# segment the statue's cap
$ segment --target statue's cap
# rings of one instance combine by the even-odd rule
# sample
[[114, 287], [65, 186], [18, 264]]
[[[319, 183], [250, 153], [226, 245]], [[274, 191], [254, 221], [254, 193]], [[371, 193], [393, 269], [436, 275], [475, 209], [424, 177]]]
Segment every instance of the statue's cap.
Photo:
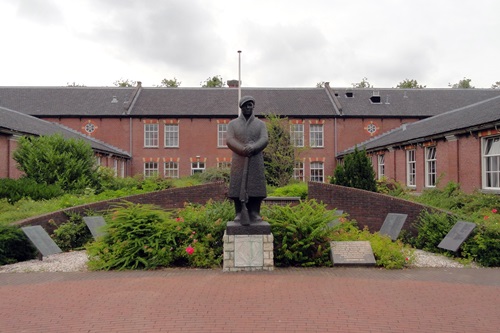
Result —
[[239, 104], [240, 109], [245, 103], [246, 103], [250, 101], [254, 103], [255, 105], [255, 99], [251, 96], [244, 96], [240, 99]]

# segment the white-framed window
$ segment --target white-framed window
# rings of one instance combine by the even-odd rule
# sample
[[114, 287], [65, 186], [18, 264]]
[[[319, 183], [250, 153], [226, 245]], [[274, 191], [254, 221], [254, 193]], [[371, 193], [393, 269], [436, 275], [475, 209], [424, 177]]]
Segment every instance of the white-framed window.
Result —
[[179, 128], [178, 124], [165, 124], [165, 147], [175, 147], [173, 148], [179, 147]]
[[205, 172], [205, 162], [198, 161], [196, 162], [192, 162], [191, 165], [191, 175], [198, 173], [202, 173]]
[[179, 167], [178, 162], [170, 161], [164, 163], [164, 172], [165, 178], [179, 178]]
[[407, 170], [407, 186], [411, 187], [415, 187], [416, 185], [416, 149], [406, 150]]
[[217, 168], [231, 168], [231, 162], [228, 162], [224, 161], [222, 162], [218, 162], [217, 164]]
[[125, 176], [125, 172], [126, 162], [125, 160], [121, 160], [120, 165], [120, 172], [121, 178], [124, 178]]
[[117, 177], [118, 175], [118, 161], [117, 159], [113, 159], [113, 168], [114, 176]]
[[383, 153], [382, 155], [378, 155], [377, 160], [378, 158], [378, 178], [379, 180], [383, 178], [385, 175], [385, 156]]
[[482, 169], [483, 189], [487, 189], [500, 190], [500, 136], [496, 137], [492, 137], [483, 139], [482, 144], [482, 160], [483, 164]]
[[324, 163], [322, 162], [312, 162], [310, 166], [310, 181], [313, 182], [324, 182]]
[[293, 175], [293, 179], [300, 181], [304, 181], [304, 163], [300, 161], [296, 161], [294, 165]]
[[222, 147], [223, 148], [227, 147], [226, 139], [227, 137], [227, 132], [228, 124], [218, 124], [218, 147]]
[[144, 147], [158, 147], [158, 136], [159, 138], [158, 129], [158, 124], [144, 124]]
[[436, 158], [436, 147], [427, 147], [425, 150], [425, 186], [428, 187], [435, 187], [436, 185], [437, 178], [436, 174], [436, 165], [437, 167]]
[[144, 177], [146, 178], [157, 177], [158, 175], [158, 163], [156, 162], [145, 162], [144, 165]]
[[310, 127], [310, 146], [313, 147], [319, 148], [323, 147], [324, 143], [323, 142], [323, 125], [321, 124], [311, 124]]
[[304, 147], [304, 124], [291, 124], [290, 127], [291, 140], [291, 144], [295, 147]]

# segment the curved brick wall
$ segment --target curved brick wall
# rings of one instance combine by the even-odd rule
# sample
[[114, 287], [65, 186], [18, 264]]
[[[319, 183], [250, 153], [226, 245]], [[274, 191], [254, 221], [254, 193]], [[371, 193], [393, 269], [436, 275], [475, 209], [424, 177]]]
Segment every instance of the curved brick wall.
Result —
[[338, 209], [348, 213], [351, 218], [357, 221], [360, 228], [367, 226], [371, 232], [379, 231], [388, 213], [396, 213], [407, 214], [408, 217], [402, 229], [414, 232], [416, 231], [411, 227], [416, 220], [422, 210], [438, 210], [431, 207], [386, 195], [338, 185], [310, 182], [308, 185], [308, 198], [323, 202], [331, 209]]
[[48, 233], [52, 233], [55, 227], [48, 222], [52, 220], [58, 225], [68, 220], [66, 212], [75, 212], [83, 215], [85, 211], [90, 210], [98, 212], [107, 210], [114, 203], [125, 200], [133, 203], [152, 204], [168, 209], [182, 208], [186, 202], [204, 204], [210, 199], [221, 201], [227, 198], [227, 186], [222, 182], [219, 182], [182, 188], [169, 189], [150, 193], [142, 194], [116, 199], [88, 204], [69, 208], [59, 211], [25, 219], [14, 223], [14, 225], [24, 226], [29, 225], [41, 225]]

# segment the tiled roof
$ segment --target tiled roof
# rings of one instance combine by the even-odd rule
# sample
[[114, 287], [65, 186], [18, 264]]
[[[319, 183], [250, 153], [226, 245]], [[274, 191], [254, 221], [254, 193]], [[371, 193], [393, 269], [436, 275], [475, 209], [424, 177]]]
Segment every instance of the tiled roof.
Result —
[[[142, 88], [136, 101], [131, 108], [131, 116], [214, 116], [235, 117], [238, 113], [238, 90], [234, 88]], [[336, 113], [333, 105], [327, 94], [325, 89], [311, 88], [242, 88], [242, 96], [249, 95], [253, 96], [256, 101], [255, 111], [256, 115], [271, 114], [299, 117], [305, 117], [314, 116], [319, 117], [332, 116]]]
[[[358, 145], [359, 148], [369, 150], [377, 150], [382, 148], [404, 144], [408, 144], [426, 141], [465, 131], [486, 129], [500, 125], [500, 95], [471, 105], [453, 110], [422, 120], [413, 123], [405, 124], [398, 128]], [[354, 146], [340, 153], [339, 156], [354, 151]]]
[[124, 102], [130, 102], [130, 100], [135, 88], [108, 88], [102, 87], [98, 88], [80, 87], [0, 87], [0, 106], [14, 110], [21, 110], [21, 112], [38, 117], [49, 116], [120, 116], [128, 111], [124, 108]]
[[61, 134], [64, 138], [82, 139], [88, 142], [92, 147], [96, 151], [108, 153], [124, 157], [130, 157], [130, 154], [122, 150], [100, 141], [80, 133], [61, 125], [43, 120], [12, 110], [6, 108], [0, 107], [0, 132], [3, 132], [11, 134], [30, 135], [49, 135], [57, 133]]
[[[500, 96], [500, 89], [433, 89], [429, 88], [419, 89], [386, 89], [366, 88], [362, 89], [336, 88], [330, 88], [338, 95], [337, 97], [342, 107], [342, 112], [344, 116], [365, 117], [392, 117], [396, 116], [417, 117], [428, 117], [476, 103], [493, 97]], [[381, 103], [373, 103], [370, 99], [376, 100], [378, 95]], [[352, 97], [347, 97], [348, 93], [352, 93]]]

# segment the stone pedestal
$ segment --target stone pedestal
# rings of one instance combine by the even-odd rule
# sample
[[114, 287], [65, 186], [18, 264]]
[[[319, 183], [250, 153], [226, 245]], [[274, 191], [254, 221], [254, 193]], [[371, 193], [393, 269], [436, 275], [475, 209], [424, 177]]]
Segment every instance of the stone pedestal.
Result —
[[259, 225], [242, 226], [231, 221], [228, 225], [223, 237], [223, 257], [223, 271], [227, 272], [234, 271], [258, 271], [262, 270], [271, 271], [274, 269], [273, 247], [273, 237], [268, 224], [264, 222], [267, 226], [259, 224]]

